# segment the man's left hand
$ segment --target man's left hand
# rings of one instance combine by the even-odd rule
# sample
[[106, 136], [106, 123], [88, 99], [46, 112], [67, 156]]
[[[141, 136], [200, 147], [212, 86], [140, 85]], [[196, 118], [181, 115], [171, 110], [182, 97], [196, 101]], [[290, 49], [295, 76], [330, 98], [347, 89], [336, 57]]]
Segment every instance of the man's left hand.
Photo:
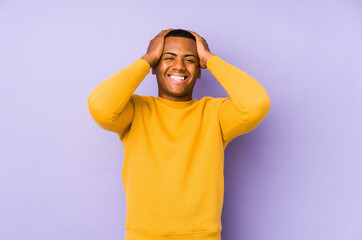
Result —
[[188, 30], [190, 33], [194, 35], [196, 39], [197, 48], [198, 56], [199, 54], [200, 67], [204, 69], [207, 68], [207, 60], [211, 57], [216, 55], [212, 53], [211, 53], [207, 43], [205, 39], [200, 36], [196, 33], [192, 31]]

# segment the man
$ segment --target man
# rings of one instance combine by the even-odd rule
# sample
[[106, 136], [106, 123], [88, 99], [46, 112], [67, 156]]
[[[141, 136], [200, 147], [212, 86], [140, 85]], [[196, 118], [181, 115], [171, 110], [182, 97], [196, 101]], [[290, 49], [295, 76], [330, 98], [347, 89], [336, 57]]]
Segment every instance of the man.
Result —
[[[222, 227], [221, 222], [224, 188], [224, 149], [231, 140], [256, 128], [266, 116], [270, 108], [270, 99], [263, 86], [246, 73], [226, 62], [216, 55], [211, 53], [205, 40], [196, 33], [191, 31], [168, 29], [160, 32], [149, 44], [147, 53], [130, 65], [99, 84], [90, 94], [87, 104], [91, 115], [97, 124], [106, 130], [116, 132], [122, 142], [125, 154], [122, 173], [127, 205], [126, 231], [125, 240], [174, 239], [220, 240]], [[204, 97], [199, 100], [192, 98], [193, 88], [197, 79], [201, 77], [201, 68], [209, 70], [226, 90], [230, 97], [222, 98]], [[151, 69], [156, 76], [158, 85], [158, 98], [133, 93]]]

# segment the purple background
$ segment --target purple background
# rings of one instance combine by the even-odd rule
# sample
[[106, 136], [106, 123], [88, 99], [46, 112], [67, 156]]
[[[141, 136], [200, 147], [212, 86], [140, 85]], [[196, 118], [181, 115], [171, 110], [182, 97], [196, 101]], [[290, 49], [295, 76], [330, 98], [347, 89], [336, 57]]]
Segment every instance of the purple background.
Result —
[[[1, 145], [0, 178], [0, 239], [7, 240], [105, 240], [119, 240], [124, 238], [125, 210], [125, 199], [121, 175], [123, 159], [123, 147], [116, 134], [101, 129], [90, 117], [86, 103], [91, 90], [102, 81], [130, 64], [145, 53], [149, 42], [158, 32], [169, 27], [189, 29], [197, 32], [206, 39], [213, 53], [250, 74], [265, 87], [271, 98], [271, 110], [262, 124], [253, 131], [233, 140], [225, 151], [225, 195], [222, 219], [222, 240], [362, 240], [362, 130], [361, 125], [362, 91], [362, 1], [287, 1], [283, 0], [231, 1], [120, 1], [18, 1], [2, 0], [0, 4], [0, 73]], [[226, 97], [227, 93], [208, 70], [204, 70], [201, 80], [196, 84], [193, 97], [199, 99], [204, 96]], [[134, 93], [157, 96], [157, 83], [151, 72]]]

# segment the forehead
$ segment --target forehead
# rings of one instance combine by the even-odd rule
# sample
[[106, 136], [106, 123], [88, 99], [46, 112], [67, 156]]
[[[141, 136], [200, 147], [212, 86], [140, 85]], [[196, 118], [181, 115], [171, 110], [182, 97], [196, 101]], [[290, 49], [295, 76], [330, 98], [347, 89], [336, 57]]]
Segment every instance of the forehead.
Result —
[[188, 38], [180, 37], [166, 37], [165, 40], [163, 52], [171, 52], [175, 53], [179, 55], [192, 53], [197, 55], [197, 49], [196, 42], [193, 40]]

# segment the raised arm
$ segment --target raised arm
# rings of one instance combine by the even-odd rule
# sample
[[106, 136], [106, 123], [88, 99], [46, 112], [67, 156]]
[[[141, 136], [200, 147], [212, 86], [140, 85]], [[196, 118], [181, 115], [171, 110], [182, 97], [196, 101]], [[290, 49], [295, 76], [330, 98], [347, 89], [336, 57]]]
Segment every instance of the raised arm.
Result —
[[204, 68], [205, 66], [212, 73], [228, 93], [229, 97], [225, 98], [221, 104], [218, 114], [222, 136], [226, 146], [233, 138], [251, 131], [257, 127], [261, 123], [268, 113], [271, 106], [270, 97], [262, 85], [249, 75], [236, 67], [231, 65], [223, 60], [218, 56], [211, 53], [205, 40], [195, 33], [190, 31], [196, 37], [198, 52], [200, 59], [200, 66]]
[[249, 132], [256, 128], [263, 120], [269, 111], [271, 104], [270, 99], [266, 91], [260, 83], [243, 71], [231, 65], [223, 60], [218, 56], [214, 56], [208, 60], [207, 65], [209, 70], [216, 78], [228, 93], [229, 97], [223, 101], [219, 109], [219, 120], [224, 142], [229, 143], [234, 138], [238, 136]]
[[95, 122], [104, 129], [109, 131], [116, 132], [121, 136], [127, 131], [133, 119], [134, 113], [134, 102], [132, 96], [135, 90], [150, 71], [150, 68], [155, 66], [162, 53], [164, 42], [164, 36], [173, 29], [168, 29], [160, 32], [156, 37], [151, 40], [147, 50], [147, 53], [126, 68], [121, 70], [101, 83], [93, 89], [88, 98], [87, 105], [90, 113]]
[[96, 123], [105, 130], [116, 132], [122, 136], [132, 122], [134, 113], [134, 103], [132, 97], [133, 93], [148, 73], [149, 73], [150, 69], [148, 62], [142, 59], [137, 59], [136, 61], [124, 69], [121, 70], [101, 83], [93, 89], [88, 98], [87, 104], [90, 114]]

